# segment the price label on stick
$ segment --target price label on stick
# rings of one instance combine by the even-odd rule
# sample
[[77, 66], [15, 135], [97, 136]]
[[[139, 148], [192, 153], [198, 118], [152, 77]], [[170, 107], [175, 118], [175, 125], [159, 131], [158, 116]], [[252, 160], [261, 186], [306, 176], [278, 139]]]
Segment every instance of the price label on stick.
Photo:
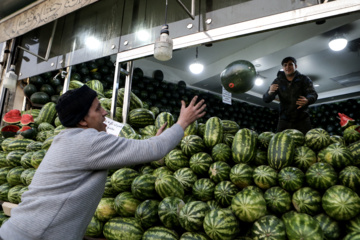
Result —
[[111, 118], [107, 118], [106, 116], [106, 120], [103, 122], [107, 125], [106, 128], [106, 132], [113, 135], [118, 136], [124, 125], [124, 124], [121, 123], [113, 120]]
[[232, 95], [231, 93], [227, 91], [223, 86], [222, 88], [222, 99], [223, 103], [225, 103], [231, 105], [232, 105], [232, 98], [231, 100]]

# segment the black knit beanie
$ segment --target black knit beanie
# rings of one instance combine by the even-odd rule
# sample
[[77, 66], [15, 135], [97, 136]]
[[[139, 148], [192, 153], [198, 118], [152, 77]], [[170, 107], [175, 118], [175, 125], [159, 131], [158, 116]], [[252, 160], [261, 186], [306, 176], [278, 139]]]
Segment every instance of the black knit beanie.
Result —
[[84, 85], [81, 87], [73, 90], [69, 90], [60, 97], [56, 106], [56, 110], [58, 114], [59, 119], [63, 126], [68, 127], [75, 127], [87, 114], [93, 102], [93, 100], [97, 97], [97, 93], [86, 85]]

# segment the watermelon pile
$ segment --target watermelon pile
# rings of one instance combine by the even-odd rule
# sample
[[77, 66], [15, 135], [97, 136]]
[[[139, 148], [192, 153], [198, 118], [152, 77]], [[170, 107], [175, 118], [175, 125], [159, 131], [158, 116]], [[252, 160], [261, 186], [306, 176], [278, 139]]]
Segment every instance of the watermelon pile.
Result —
[[[267, 128], [253, 128], [243, 122], [237, 122], [228, 115], [211, 115], [212, 109], [207, 109], [207, 116], [195, 122], [185, 130], [184, 137], [177, 147], [162, 159], [147, 164], [128, 167], [109, 171], [103, 197], [86, 231], [86, 236], [117, 239], [267, 239], [302, 239], [353, 239], [360, 236], [360, 199], [358, 195], [360, 187], [360, 140], [357, 123], [351, 120], [342, 130], [342, 136], [330, 134], [327, 130], [317, 126], [305, 135], [293, 128], [276, 134], [271, 126]], [[26, 138], [20, 134], [2, 139], [0, 158], [0, 200], [17, 203], [21, 201], [21, 195], [29, 184], [53, 138], [63, 128], [52, 111], [54, 105], [46, 103], [39, 111], [21, 113], [33, 115], [37, 133], [34, 138]], [[151, 94], [146, 94], [134, 88], [130, 100], [130, 109], [128, 121], [120, 133], [119, 137], [143, 140], [154, 136], [158, 128], [166, 121], [170, 128], [177, 120], [179, 103], [171, 104], [172, 108], [164, 107], [164, 104], [153, 104], [160, 99], [148, 100]], [[95, 78], [93, 73], [100, 72], [93, 62], [76, 66], [69, 89], [77, 88], [85, 84], [98, 92], [100, 104], [109, 111], [111, 104], [110, 86]], [[119, 88], [117, 100], [116, 120], [121, 121], [124, 88]], [[138, 68], [134, 73], [134, 79], [146, 79]], [[183, 90], [184, 86], [178, 85], [176, 89]], [[92, 78], [82, 78], [88, 75]]]

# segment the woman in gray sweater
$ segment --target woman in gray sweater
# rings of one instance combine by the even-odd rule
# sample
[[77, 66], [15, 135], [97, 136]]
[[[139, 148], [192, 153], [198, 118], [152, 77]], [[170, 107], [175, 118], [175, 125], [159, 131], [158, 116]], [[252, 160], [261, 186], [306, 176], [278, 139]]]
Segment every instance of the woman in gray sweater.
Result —
[[183, 100], [178, 121], [170, 128], [163, 132], [164, 126], [158, 131], [157, 136], [144, 140], [136, 140], [117, 137], [106, 133], [104, 121], [107, 113], [100, 105], [96, 92], [85, 86], [69, 91], [62, 95], [56, 107], [61, 123], [67, 127], [56, 136], [35, 174], [28, 191], [23, 194], [21, 204], [12, 210], [10, 219], [0, 227], [0, 237], [5, 240], [62, 240], [66, 239], [73, 240], [81, 240], [103, 194], [105, 184], [109, 169], [115, 169], [130, 165], [145, 163], [160, 159], [173, 149], [181, 140], [184, 134], [184, 130], [193, 122], [204, 115], [205, 106], [203, 99], [196, 104], [197, 96], [186, 106]]

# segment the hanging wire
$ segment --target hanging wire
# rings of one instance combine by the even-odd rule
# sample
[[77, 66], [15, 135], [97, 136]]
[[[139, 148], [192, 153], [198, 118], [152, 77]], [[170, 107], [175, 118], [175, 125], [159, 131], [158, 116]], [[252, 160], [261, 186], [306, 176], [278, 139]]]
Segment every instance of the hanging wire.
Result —
[[198, 47], [196, 47], [196, 60], [198, 57]]
[[165, 13], [165, 26], [167, 23], [167, 18], [168, 4], [168, 0], [166, 0], [166, 4]]

